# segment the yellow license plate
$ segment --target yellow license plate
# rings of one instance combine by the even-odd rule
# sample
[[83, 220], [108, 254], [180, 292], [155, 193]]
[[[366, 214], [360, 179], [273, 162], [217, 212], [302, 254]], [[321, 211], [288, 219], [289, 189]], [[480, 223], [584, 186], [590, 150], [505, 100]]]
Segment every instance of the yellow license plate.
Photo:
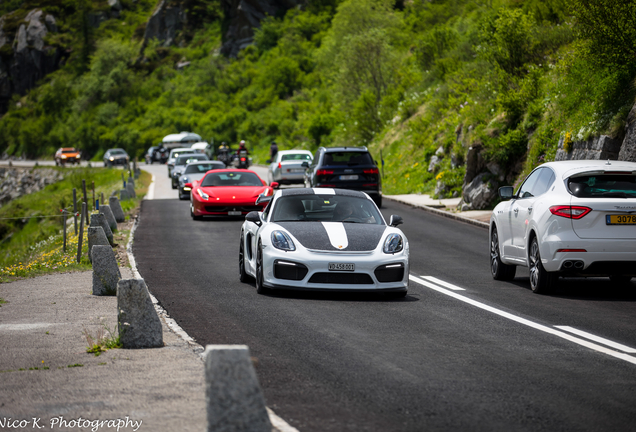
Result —
[[606, 215], [606, 225], [636, 225], [636, 215]]

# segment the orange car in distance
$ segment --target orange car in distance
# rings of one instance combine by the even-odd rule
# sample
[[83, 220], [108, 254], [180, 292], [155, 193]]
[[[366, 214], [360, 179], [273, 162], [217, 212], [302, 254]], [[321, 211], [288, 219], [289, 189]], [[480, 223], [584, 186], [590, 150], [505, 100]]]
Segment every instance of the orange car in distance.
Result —
[[63, 166], [67, 163], [74, 164], [80, 164], [81, 155], [79, 150], [71, 147], [71, 148], [59, 148], [55, 154], [55, 160], [56, 166]]

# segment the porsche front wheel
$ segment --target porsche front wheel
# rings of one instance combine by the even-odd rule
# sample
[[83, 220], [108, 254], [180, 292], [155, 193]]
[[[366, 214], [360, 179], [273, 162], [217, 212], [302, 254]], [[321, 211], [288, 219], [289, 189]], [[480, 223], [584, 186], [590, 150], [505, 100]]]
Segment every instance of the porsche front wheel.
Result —
[[265, 294], [268, 290], [263, 285], [263, 266], [262, 245], [260, 241], [259, 241], [257, 249], [256, 263], [255, 276], [255, 283], [258, 294]]
[[245, 270], [244, 249], [244, 238], [242, 234], [240, 238], [239, 257], [239, 280], [244, 283], [245, 281], [246, 283], [249, 278]]

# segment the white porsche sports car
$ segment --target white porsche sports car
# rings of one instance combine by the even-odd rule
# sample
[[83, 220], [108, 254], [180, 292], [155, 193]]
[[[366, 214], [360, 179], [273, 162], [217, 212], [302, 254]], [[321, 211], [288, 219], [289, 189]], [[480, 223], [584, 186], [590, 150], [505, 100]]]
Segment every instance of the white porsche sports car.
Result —
[[280, 189], [272, 197], [263, 197], [258, 200], [271, 200], [263, 212], [249, 212], [240, 233], [239, 269], [241, 282], [246, 282], [250, 276], [255, 279], [257, 292], [264, 293], [268, 289], [323, 290], [354, 290], [358, 292], [383, 292], [398, 297], [406, 296], [409, 279], [409, 244], [404, 234], [396, 227], [403, 222], [399, 216], [392, 215], [388, 225], [371, 198], [363, 192], [326, 188]]
[[620, 161], [578, 160], [545, 163], [531, 172], [515, 193], [510, 185], [499, 189], [500, 197], [505, 200], [494, 208], [490, 222], [490, 265], [493, 278], [499, 280], [511, 280], [515, 277], [516, 266], [529, 267], [531, 289], [537, 293], [549, 293], [554, 287], [559, 276], [608, 276], [614, 283], [627, 284], [636, 273], [636, 163]]

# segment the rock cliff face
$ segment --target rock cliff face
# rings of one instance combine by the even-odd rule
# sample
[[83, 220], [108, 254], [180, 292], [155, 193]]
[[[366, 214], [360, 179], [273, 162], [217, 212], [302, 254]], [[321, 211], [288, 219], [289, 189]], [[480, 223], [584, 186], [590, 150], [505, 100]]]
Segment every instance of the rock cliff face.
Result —
[[40, 9], [34, 9], [28, 13], [14, 35], [6, 34], [4, 30], [5, 17], [0, 18], [0, 64], [0, 111], [6, 111], [7, 104], [13, 93], [24, 94], [48, 73], [52, 72], [58, 68], [63, 56], [62, 51], [58, 48], [46, 45], [45, 38], [48, 33], [58, 31], [55, 18], [51, 15], [45, 15]]
[[63, 174], [57, 170], [49, 169], [41, 169], [5, 168], [0, 168], [0, 207], [8, 202], [21, 196], [39, 191], [48, 185], [56, 182], [62, 180]]
[[636, 162], [636, 104], [634, 104], [628, 116], [626, 124], [626, 134], [621, 147], [618, 158], [619, 160]]
[[232, 57], [236, 57], [239, 51], [252, 43], [255, 29], [260, 28], [260, 22], [268, 16], [276, 16], [289, 9], [306, 4], [305, 0], [223, 0], [222, 3], [224, 9], [227, 28], [228, 29], [223, 36], [223, 45], [221, 49], [222, 54]]
[[618, 159], [619, 152], [621, 148], [621, 141], [617, 140], [605, 135], [603, 135], [584, 141], [573, 141], [572, 148], [569, 152], [565, 150], [563, 137], [559, 140], [557, 152], [555, 158], [556, 161], [569, 160], [614, 160]]
[[144, 36], [144, 47], [150, 39], [156, 39], [160, 41], [163, 46], [169, 46], [173, 44], [178, 30], [182, 29], [183, 25], [187, 22], [186, 14], [181, 4], [172, 2], [167, 0], [161, 0], [155, 9], [152, 15], [146, 25]]

